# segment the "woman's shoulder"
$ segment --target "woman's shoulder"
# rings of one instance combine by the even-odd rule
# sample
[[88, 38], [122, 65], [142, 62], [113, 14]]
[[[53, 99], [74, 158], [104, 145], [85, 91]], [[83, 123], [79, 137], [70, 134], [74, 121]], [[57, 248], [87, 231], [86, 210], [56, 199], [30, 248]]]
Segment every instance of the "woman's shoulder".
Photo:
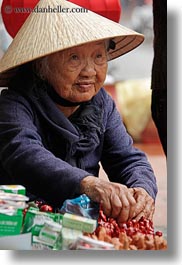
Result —
[[32, 111], [32, 110], [30, 102], [18, 91], [6, 88], [0, 92], [0, 111], [2, 111], [2, 113], [11, 113], [13, 109], [13, 111], [18, 112], [18, 110], [27, 111], [28, 109], [31, 113]]
[[13, 101], [11, 102], [15, 101], [16, 102], [21, 101], [25, 101], [25, 97], [17, 90], [9, 89], [10, 88], [5, 88], [1, 90], [0, 95], [0, 100], [3, 101]]
[[95, 103], [100, 104], [104, 105], [103, 104], [107, 106], [111, 105], [113, 104], [113, 100], [111, 96], [109, 94], [103, 86], [95, 97], [94, 96], [93, 102], [97, 102]]

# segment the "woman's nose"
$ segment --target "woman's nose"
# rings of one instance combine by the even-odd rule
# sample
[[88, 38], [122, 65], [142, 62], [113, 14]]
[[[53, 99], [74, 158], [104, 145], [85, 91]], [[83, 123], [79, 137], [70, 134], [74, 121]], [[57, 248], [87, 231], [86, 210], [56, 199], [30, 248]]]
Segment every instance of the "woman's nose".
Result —
[[81, 70], [80, 74], [84, 76], [92, 76], [96, 75], [96, 73], [95, 64], [93, 60], [90, 60], [89, 59], [85, 60], [85, 61], [81, 69]]

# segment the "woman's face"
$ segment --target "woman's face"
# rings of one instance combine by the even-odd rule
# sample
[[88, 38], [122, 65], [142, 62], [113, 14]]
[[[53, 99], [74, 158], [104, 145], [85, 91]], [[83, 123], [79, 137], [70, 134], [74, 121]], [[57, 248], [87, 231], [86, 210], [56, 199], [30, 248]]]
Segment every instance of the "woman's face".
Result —
[[93, 96], [97, 94], [99, 90], [102, 86], [105, 80], [107, 71], [107, 57], [106, 46], [104, 41], [101, 41], [82, 45], [78, 47], [74, 47], [51, 55], [48, 58], [48, 68], [47, 77], [48, 81], [54, 88], [59, 95], [65, 99], [74, 102], [81, 102], [90, 100]]

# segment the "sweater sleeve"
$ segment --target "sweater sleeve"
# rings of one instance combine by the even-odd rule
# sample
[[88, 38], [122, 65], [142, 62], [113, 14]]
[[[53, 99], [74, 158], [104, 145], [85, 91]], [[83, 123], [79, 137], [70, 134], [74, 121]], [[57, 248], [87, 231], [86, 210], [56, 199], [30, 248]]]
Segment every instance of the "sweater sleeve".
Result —
[[116, 182], [124, 184], [129, 187], [141, 187], [145, 189], [155, 200], [157, 192], [156, 178], [154, 174], [153, 170], [145, 154], [141, 151], [137, 149], [133, 146], [133, 141], [131, 137], [127, 132], [125, 127], [122, 121], [122, 118], [117, 110], [114, 102], [109, 95], [107, 99], [106, 110], [107, 108], [106, 129], [104, 139], [104, 146], [102, 156], [102, 165], [108, 176], [110, 180]]
[[[79, 168], [73, 167], [64, 161], [58, 158], [52, 153], [44, 147], [40, 134], [34, 124], [34, 115], [30, 105], [22, 96], [12, 95], [3, 97], [3, 94], [0, 98], [0, 169], [4, 172], [6, 172], [7, 178], [7, 183], [16, 184], [21, 184], [26, 187], [27, 191], [43, 199], [53, 205], [60, 207], [65, 199], [75, 197], [79, 189], [80, 181], [85, 177], [91, 174]], [[0, 184], [3, 180], [0, 176]]]

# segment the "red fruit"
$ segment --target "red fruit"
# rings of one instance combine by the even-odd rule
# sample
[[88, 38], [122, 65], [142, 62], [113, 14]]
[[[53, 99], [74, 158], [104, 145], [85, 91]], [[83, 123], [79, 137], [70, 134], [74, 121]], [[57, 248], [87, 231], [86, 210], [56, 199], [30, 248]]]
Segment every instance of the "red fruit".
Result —
[[121, 227], [120, 232], [125, 233], [126, 233], [126, 229], [122, 228]]
[[53, 208], [51, 206], [47, 205], [43, 205], [40, 207], [40, 211], [47, 212], [53, 212]]
[[127, 229], [127, 225], [128, 224], [124, 223], [123, 224], [122, 223], [120, 227], [122, 228], [120, 229]]
[[147, 234], [153, 235], [154, 234], [153, 230], [147, 230]]
[[139, 230], [140, 232], [145, 234], [146, 230], [145, 226], [143, 225], [142, 224], [139, 228]]
[[140, 222], [144, 221], [145, 220], [144, 216], [142, 216], [139, 221]]
[[139, 223], [140, 227], [145, 225], [143, 221], [139, 221]]
[[127, 235], [131, 237], [135, 232], [135, 229], [133, 227], [129, 227], [127, 231]]
[[133, 222], [132, 221], [128, 221], [127, 223], [127, 227], [133, 227]]
[[160, 236], [164, 235], [163, 234], [161, 231], [157, 231], [156, 230], [155, 235]]

